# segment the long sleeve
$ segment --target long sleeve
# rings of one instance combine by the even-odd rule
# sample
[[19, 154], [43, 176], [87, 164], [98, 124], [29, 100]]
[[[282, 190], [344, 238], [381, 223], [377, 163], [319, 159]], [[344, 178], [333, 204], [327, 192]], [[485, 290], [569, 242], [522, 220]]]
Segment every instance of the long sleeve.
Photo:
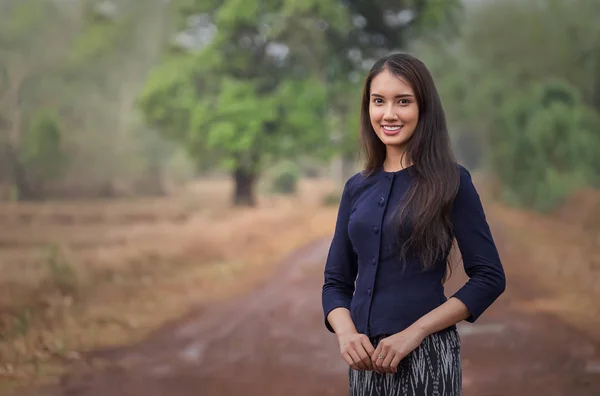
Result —
[[322, 302], [325, 319], [325, 325], [330, 332], [334, 332], [327, 319], [328, 314], [334, 309], [339, 307], [350, 308], [355, 286], [354, 285], [357, 273], [357, 257], [353, 249], [348, 233], [348, 225], [352, 204], [352, 200], [351, 185], [354, 177], [346, 182], [341, 199], [333, 238], [329, 250], [325, 266], [324, 275], [324, 284], [322, 290]]
[[488, 224], [480, 198], [472, 181], [471, 176], [467, 170], [460, 166], [460, 187], [453, 206], [452, 218], [455, 236], [462, 256], [464, 268], [469, 279], [467, 283], [453, 295], [466, 305], [472, 315], [466, 321], [473, 322], [504, 292], [506, 285], [504, 270]]

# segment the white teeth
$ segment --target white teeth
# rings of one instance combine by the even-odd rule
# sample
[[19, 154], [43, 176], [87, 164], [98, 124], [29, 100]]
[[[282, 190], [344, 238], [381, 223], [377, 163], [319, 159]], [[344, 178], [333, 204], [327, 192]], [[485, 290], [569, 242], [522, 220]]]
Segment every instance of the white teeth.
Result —
[[398, 126], [383, 126], [383, 128], [389, 131], [396, 131], [400, 129], [402, 127]]

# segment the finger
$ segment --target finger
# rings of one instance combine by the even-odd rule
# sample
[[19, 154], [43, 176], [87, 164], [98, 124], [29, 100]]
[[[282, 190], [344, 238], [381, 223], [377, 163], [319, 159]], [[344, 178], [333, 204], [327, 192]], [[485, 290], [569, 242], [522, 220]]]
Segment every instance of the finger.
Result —
[[343, 353], [342, 356], [344, 360], [348, 365], [352, 367], [354, 364], [354, 363], [351, 357], [348, 353]]
[[404, 357], [400, 354], [396, 354], [392, 360], [390, 364], [393, 373], [397, 373], [399, 364], [403, 358]]
[[381, 355], [381, 344], [379, 344], [374, 350], [371, 355], [372, 362], [374, 367], [376, 367], [378, 356], [380, 353]]
[[355, 350], [349, 350], [348, 352], [352, 358], [353, 361], [356, 366], [361, 370], [366, 370], [367, 368], [365, 364], [362, 361], [358, 354]]
[[360, 371], [359, 367], [355, 364], [354, 363], [351, 357], [348, 353], [345, 353], [342, 355], [345, 361], [349, 366], [350, 367], [355, 370]]
[[380, 373], [384, 373], [383, 362], [385, 359], [385, 354], [382, 350], [380, 353], [375, 356], [375, 364], [374, 366], [376, 371]]
[[369, 357], [372, 357], [374, 352], [375, 352], [375, 349], [369, 339], [365, 336], [362, 341], [361, 343], [366, 352], [368, 353]]
[[382, 357], [377, 360], [378, 367], [379, 365], [379, 370], [383, 373], [387, 373], [387, 368], [384, 364], [385, 360], [389, 358], [390, 359], [394, 357], [394, 351], [389, 347], [384, 345], [381, 349], [381, 353]]
[[352, 359], [353, 357], [354, 363], [358, 368], [359, 369], [364, 371], [365, 370], [369, 370], [368, 366], [364, 363], [361, 357], [358, 352], [359, 351], [354, 350], [351, 354]]
[[373, 365], [371, 359], [371, 357], [367, 352], [361, 342], [357, 347], [356, 350], [362, 362], [364, 363], [368, 370], [372, 370], [373, 369]]
[[355, 351], [360, 361], [365, 367], [365, 369], [371, 370], [372, 369], [372, 365], [369, 357], [362, 347], [363, 346], [358, 346], [356, 350]]
[[378, 346], [379, 350], [379, 353], [378, 353], [374, 356], [376, 360], [376, 365], [378, 372], [384, 373], [385, 371], [383, 364], [384, 361], [387, 356], [390, 352], [389, 347], [385, 346], [386, 345], [382, 343]]
[[391, 364], [391, 363], [394, 358], [398, 354], [393, 351], [390, 351], [383, 360], [382, 364], [383, 370], [387, 373], [392, 373]]

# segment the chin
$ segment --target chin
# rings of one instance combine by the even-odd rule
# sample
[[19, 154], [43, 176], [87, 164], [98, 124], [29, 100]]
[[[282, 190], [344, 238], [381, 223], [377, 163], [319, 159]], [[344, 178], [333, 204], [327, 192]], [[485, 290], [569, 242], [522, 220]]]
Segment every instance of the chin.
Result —
[[380, 136], [380, 140], [387, 146], [401, 146], [405, 145], [408, 141], [408, 139], [407, 139], [402, 136], [391, 136], [393, 137], [387, 136]]

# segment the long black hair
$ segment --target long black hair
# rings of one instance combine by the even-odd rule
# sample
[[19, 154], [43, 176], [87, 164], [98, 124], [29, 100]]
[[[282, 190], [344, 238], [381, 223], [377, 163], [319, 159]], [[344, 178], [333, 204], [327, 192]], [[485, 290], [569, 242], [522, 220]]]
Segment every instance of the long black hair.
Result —
[[[370, 175], [382, 168], [386, 157], [386, 147], [376, 134], [370, 120], [369, 110], [371, 82], [375, 76], [386, 70], [409, 83], [413, 89], [419, 111], [419, 119], [415, 130], [407, 145], [405, 156], [413, 164], [409, 170], [414, 180], [401, 205], [393, 215], [392, 226], [397, 230], [401, 256], [405, 258], [408, 251], [418, 255], [424, 269], [430, 269], [442, 258], [449, 253], [454, 240], [450, 215], [452, 203], [458, 191], [460, 180], [459, 172], [451, 146], [443, 107], [432, 77], [426, 66], [418, 59], [408, 54], [396, 53], [385, 57], [377, 61], [370, 70], [364, 82], [361, 107], [361, 135], [365, 158], [365, 174]], [[408, 232], [403, 232], [408, 221]]]

